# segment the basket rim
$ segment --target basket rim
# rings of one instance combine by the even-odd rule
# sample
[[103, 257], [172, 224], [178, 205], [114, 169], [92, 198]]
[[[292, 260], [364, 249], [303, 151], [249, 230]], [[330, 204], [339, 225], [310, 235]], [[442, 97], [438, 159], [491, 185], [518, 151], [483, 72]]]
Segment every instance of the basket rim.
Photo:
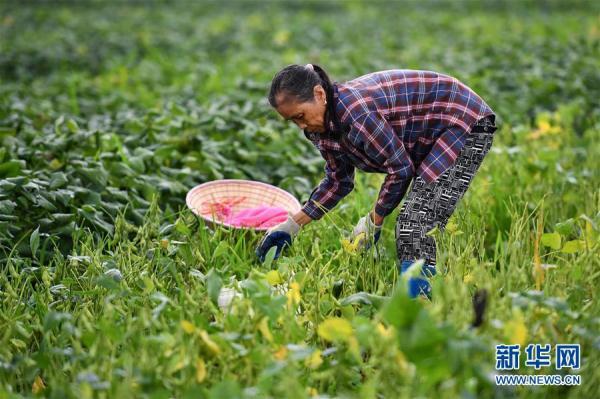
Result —
[[189, 210], [191, 210], [194, 214], [211, 223], [216, 223], [223, 226], [239, 229], [264, 230], [268, 229], [267, 227], [259, 228], [260, 227], [240, 226], [236, 226], [211, 218], [202, 215], [196, 212], [194, 207], [191, 206], [191, 195], [204, 187], [218, 184], [235, 183], [239, 183], [257, 186], [262, 186], [268, 189], [277, 191], [289, 198], [300, 210], [302, 206], [296, 197], [287, 191], [279, 187], [259, 181], [242, 179], [220, 179], [206, 182], [196, 185], [189, 190], [186, 195], [186, 204]]

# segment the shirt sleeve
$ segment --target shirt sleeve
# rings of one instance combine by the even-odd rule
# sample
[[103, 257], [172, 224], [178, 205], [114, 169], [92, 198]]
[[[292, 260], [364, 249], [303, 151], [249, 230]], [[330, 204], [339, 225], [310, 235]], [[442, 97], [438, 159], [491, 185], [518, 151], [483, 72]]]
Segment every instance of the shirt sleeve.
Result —
[[372, 162], [380, 166], [387, 174], [381, 187], [375, 207], [375, 212], [379, 215], [384, 217], [388, 215], [398, 206], [405, 194], [415, 173], [415, 168], [412, 161], [401, 140], [387, 121], [377, 112], [368, 112], [356, 118], [352, 124], [358, 143]]
[[314, 220], [318, 220], [326, 213], [336, 206], [339, 201], [353, 190], [354, 186], [354, 174], [355, 168], [353, 164], [343, 158], [341, 153], [319, 149], [320, 152], [326, 162], [325, 167], [325, 176], [316, 188], [312, 192], [309, 199], [301, 210]]

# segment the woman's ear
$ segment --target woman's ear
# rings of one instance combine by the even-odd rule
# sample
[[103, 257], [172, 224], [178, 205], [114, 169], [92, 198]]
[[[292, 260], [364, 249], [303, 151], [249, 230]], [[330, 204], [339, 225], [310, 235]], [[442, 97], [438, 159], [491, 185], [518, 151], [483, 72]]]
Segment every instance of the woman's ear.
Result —
[[326, 93], [322, 86], [320, 85], [315, 85], [313, 91], [315, 100], [318, 104], [322, 104], [325, 102], [326, 98]]

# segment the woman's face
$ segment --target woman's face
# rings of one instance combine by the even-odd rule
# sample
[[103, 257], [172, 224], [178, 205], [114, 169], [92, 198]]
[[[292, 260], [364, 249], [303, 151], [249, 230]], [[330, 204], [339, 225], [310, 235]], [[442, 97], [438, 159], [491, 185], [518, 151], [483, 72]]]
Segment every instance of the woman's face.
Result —
[[293, 97], [288, 96], [286, 102], [286, 97], [281, 95], [277, 97], [278, 106], [276, 109], [279, 114], [283, 116], [286, 120], [290, 120], [297, 124], [302, 130], [306, 130], [310, 132], [324, 133], [326, 131], [325, 126], [325, 115], [326, 107], [325, 102], [326, 98], [326, 94], [322, 86], [318, 85], [314, 87], [314, 97], [313, 101], [303, 102], [296, 102]]

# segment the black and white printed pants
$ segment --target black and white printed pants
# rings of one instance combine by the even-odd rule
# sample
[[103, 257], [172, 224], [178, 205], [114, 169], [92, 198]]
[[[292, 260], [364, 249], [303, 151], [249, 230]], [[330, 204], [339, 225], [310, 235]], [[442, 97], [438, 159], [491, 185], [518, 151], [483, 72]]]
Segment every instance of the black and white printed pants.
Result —
[[425, 235], [436, 226], [443, 231], [449, 218], [455, 209], [459, 201], [463, 196], [486, 155], [492, 146], [494, 134], [497, 128], [490, 116], [479, 120], [467, 137], [466, 141], [453, 166], [448, 169], [433, 182], [428, 184], [419, 176], [414, 179], [410, 190], [398, 215], [395, 229], [397, 253], [401, 266], [401, 272], [404, 272], [411, 263], [419, 259], [425, 259], [425, 266], [423, 270], [435, 275], [436, 251], [436, 245], [434, 237]]

